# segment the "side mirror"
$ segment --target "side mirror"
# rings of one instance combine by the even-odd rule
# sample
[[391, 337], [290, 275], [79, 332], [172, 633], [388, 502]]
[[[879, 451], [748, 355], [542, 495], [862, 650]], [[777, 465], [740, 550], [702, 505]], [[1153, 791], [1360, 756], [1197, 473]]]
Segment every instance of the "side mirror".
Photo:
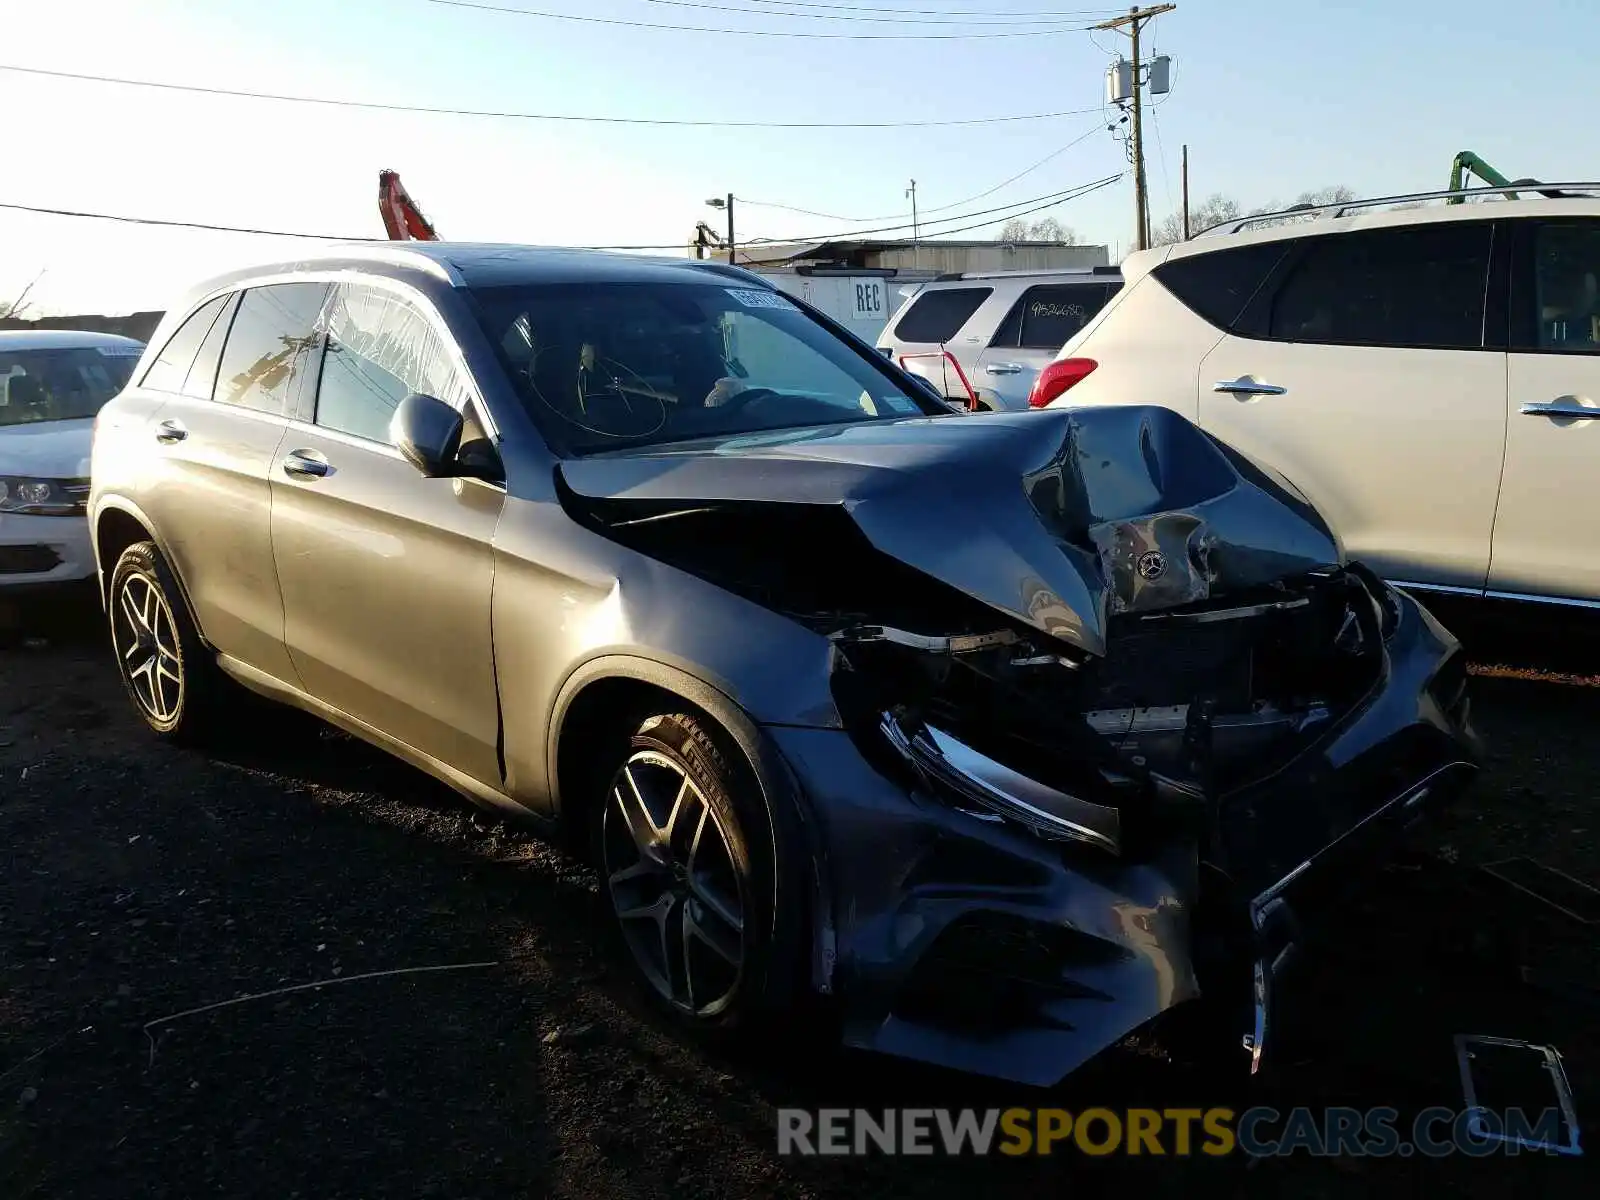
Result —
[[453, 476], [460, 473], [457, 459], [464, 428], [463, 415], [450, 405], [430, 395], [413, 393], [406, 396], [395, 409], [390, 426], [390, 439], [404, 459], [427, 477]]
[[907, 372], [912, 380], [934, 399], [942, 403], [946, 403], [947, 399], [939, 387], [928, 378], [920, 374]]

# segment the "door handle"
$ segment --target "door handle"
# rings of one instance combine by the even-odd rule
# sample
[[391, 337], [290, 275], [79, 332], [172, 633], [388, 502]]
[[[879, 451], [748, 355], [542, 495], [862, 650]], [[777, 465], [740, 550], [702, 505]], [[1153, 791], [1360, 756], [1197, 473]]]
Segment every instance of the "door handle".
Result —
[[159, 423], [155, 434], [156, 440], [162, 443], [170, 444], [179, 442], [187, 438], [188, 430], [181, 422], [173, 419], [167, 419]]
[[1012, 375], [1019, 374], [1025, 369], [1022, 364], [1010, 362], [999, 362], [986, 365], [984, 369], [988, 375]]
[[1214, 392], [1245, 396], [1274, 396], [1287, 394], [1287, 388], [1265, 382], [1254, 376], [1246, 374], [1233, 381], [1219, 381], [1214, 386]]
[[282, 468], [285, 473], [293, 478], [308, 479], [322, 478], [329, 474], [331, 468], [325, 457], [315, 450], [296, 450], [288, 453], [282, 461]]
[[1582, 397], [1563, 397], [1555, 401], [1546, 403], [1526, 403], [1520, 406], [1521, 414], [1540, 416], [1552, 419], [1569, 419], [1592, 420], [1600, 419], [1600, 407], [1590, 407], [1582, 403]]

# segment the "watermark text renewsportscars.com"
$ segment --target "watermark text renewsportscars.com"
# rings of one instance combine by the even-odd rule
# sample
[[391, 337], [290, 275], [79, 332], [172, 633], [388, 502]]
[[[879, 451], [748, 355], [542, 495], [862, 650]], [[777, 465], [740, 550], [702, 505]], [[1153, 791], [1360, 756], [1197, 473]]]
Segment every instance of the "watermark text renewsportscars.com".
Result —
[[1152, 1156], [1307, 1156], [1427, 1157], [1535, 1154], [1566, 1141], [1563, 1113], [1555, 1108], [1540, 1111], [1428, 1108], [1404, 1119], [1396, 1108], [1295, 1108], [1285, 1112], [1272, 1108], [1087, 1108], [1080, 1110], [1017, 1107], [1006, 1109], [778, 1109], [778, 1153], [785, 1155], [1029, 1156], [1058, 1154]]

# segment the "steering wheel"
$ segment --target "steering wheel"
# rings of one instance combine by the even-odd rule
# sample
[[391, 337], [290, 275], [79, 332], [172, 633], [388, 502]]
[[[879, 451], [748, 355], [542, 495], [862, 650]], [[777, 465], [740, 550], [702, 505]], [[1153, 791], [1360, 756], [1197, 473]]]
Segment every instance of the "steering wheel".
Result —
[[708, 407], [708, 411], [719, 411], [725, 414], [732, 414], [740, 411], [749, 404], [757, 400], [773, 397], [780, 394], [774, 389], [766, 387], [753, 387], [742, 390], [720, 405]]

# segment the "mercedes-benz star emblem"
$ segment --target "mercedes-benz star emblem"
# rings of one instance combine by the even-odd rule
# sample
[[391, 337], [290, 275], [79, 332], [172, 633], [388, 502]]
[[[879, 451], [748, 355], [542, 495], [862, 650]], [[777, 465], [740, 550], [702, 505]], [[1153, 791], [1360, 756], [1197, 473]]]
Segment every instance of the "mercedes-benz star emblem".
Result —
[[1142, 553], [1136, 561], [1136, 570], [1141, 579], [1150, 582], [1158, 580], [1166, 573], [1167, 565], [1164, 556], [1158, 551], [1151, 551]]

